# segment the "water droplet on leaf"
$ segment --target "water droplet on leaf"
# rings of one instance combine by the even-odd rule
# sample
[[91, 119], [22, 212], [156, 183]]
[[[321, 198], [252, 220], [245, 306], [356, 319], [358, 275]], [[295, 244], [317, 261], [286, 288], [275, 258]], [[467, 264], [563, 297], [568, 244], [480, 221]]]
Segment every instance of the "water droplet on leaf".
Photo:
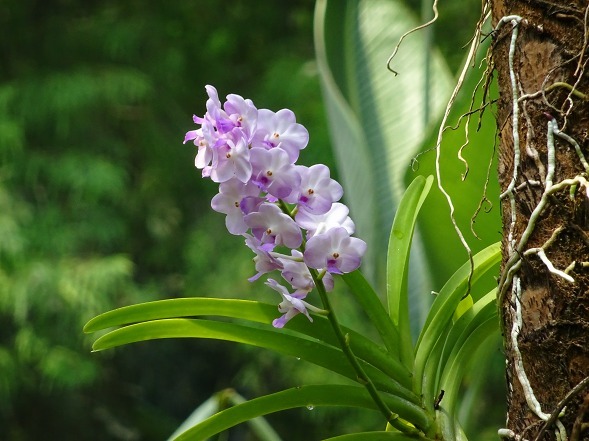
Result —
[[393, 230], [393, 233], [396, 238], [401, 239], [405, 236], [404, 235], [403, 231], [399, 230]]
[[309, 404], [306, 406], [309, 411], [310, 409], [310, 411], [314, 409], [314, 405], [310, 404]]

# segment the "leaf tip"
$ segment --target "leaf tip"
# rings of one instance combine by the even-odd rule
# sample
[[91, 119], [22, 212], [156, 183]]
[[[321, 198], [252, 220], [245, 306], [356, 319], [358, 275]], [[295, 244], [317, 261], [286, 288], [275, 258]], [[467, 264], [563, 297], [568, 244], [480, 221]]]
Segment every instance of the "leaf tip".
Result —
[[94, 319], [92, 319], [86, 323], [83, 328], [83, 333], [88, 334], [95, 332], [98, 329], [95, 329], [94, 324]]
[[108, 349], [108, 347], [100, 344], [99, 340], [96, 340], [92, 346], [91, 353], [96, 353], [104, 351], [106, 349]]

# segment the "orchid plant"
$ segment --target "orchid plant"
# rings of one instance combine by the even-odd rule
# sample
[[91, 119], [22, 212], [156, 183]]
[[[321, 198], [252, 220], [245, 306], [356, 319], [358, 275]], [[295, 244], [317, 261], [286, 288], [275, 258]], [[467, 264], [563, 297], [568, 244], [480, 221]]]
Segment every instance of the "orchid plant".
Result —
[[[494, 290], [482, 296], [470, 288], [499, 261], [500, 247], [495, 244], [478, 253], [471, 263], [464, 264], [447, 282], [437, 294], [415, 344], [412, 339], [409, 314], [408, 283], [409, 254], [418, 213], [432, 185], [433, 177], [417, 177], [408, 187], [398, 207], [389, 239], [386, 292], [381, 298], [359, 270], [367, 245], [354, 235], [355, 227], [346, 205], [340, 202], [344, 191], [325, 165], [297, 166], [298, 154], [309, 143], [309, 133], [290, 110], [257, 109], [252, 101], [231, 93], [222, 104], [214, 87], [206, 86], [208, 97], [205, 116], [193, 118], [198, 127], [186, 133], [184, 143], [191, 142], [197, 147], [195, 164], [203, 176], [219, 184], [219, 192], [211, 201], [212, 209], [225, 215], [225, 224], [230, 234], [243, 236], [245, 245], [252, 250], [255, 272], [250, 281], [278, 271], [283, 281], [269, 276], [265, 284], [280, 295], [278, 306], [252, 300], [205, 298], [169, 299], [125, 307], [102, 314], [87, 322], [85, 333], [116, 327], [95, 340], [93, 350], [98, 351], [138, 341], [166, 338], [203, 338], [227, 340], [262, 347], [315, 364], [358, 384], [300, 386], [236, 404], [180, 431], [175, 440], [202, 440], [240, 423], [292, 407], [347, 406], [370, 408], [382, 414], [382, 430], [336, 436], [329, 440], [447, 440], [466, 439], [457, 417], [460, 386], [473, 351], [498, 328]], [[334, 284], [344, 282], [379, 334], [379, 342], [342, 325], [330, 301]], [[262, 431], [258, 434], [262, 440], [277, 438]], [[224, 318], [217, 321], [203, 316]]]

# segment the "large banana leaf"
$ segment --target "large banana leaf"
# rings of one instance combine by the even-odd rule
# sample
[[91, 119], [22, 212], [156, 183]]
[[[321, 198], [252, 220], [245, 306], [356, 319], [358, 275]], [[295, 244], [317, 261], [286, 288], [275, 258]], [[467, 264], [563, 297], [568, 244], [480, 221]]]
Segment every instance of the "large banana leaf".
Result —
[[[366, 257], [364, 267], [373, 280], [383, 281], [386, 242], [395, 210], [404, 190], [404, 177], [411, 161], [427, 132], [423, 115], [428, 114], [437, 119], [452, 88], [452, 76], [442, 57], [437, 52], [426, 50], [425, 35], [418, 32], [405, 39], [393, 64], [400, 73], [396, 77], [386, 68], [386, 62], [402, 34], [418, 24], [417, 20], [401, 0], [351, 0], [345, 1], [319, 0], [316, 7], [315, 24], [315, 42], [318, 63], [328, 116], [332, 141], [341, 179], [346, 190], [346, 199], [357, 226], [358, 234], [369, 244], [369, 253]], [[416, 272], [424, 276], [423, 266], [416, 262]], [[425, 67], [429, 65], [435, 74], [428, 75]]]

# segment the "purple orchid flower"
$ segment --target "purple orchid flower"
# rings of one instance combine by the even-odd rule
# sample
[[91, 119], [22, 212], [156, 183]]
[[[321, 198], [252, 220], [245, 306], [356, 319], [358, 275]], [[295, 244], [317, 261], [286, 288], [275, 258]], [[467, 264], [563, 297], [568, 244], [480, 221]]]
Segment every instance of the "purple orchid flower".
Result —
[[345, 228], [341, 227], [335, 227], [321, 234], [316, 235], [308, 240], [304, 254], [304, 261], [309, 267], [317, 269], [326, 268], [329, 273], [336, 274], [340, 274], [352, 272], [360, 266], [362, 257], [366, 250], [366, 243], [360, 239], [351, 237]]
[[323, 214], [328, 212], [331, 208], [333, 203], [339, 200], [343, 194], [343, 190], [340, 184], [336, 181], [330, 178], [330, 172], [328, 167], [322, 164], [318, 164], [310, 167], [300, 166], [296, 166], [297, 171], [301, 177], [300, 193], [298, 199], [299, 210], [307, 211], [313, 214]]
[[213, 159], [210, 174], [211, 180], [219, 183], [224, 182], [235, 177], [242, 182], [246, 183], [251, 179], [252, 167], [250, 160], [250, 151], [248, 147], [246, 139], [237, 132], [233, 132], [236, 138], [229, 137], [220, 145], [213, 149]]
[[228, 117], [228, 121], [231, 123], [226, 123], [228, 131], [233, 130], [233, 128], [240, 128], [244, 134], [249, 143], [256, 129], [258, 116], [258, 110], [250, 99], [245, 99], [238, 95], [232, 94], [227, 95], [227, 100], [224, 104], [224, 109]]
[[[297, 250], [291, 250], [291, 256], [280, 255], [277, 253], [270, 253], [280, 261], [282, 266], [281, 273], [282, 277], [295, 289], [300, 289], [310, 291], [316, 287], [308, 267], [304, 262], [303, 257], [303, 253]], [[329, 273], [325, 273], [322, 279], [325, 288], [327, 292], [333, 291], [334, 281], [332, 275]]]
[[283, 328], [287, 322], [300, 313], [304, 314], [312, 323], [313, 320], [308, 311], [308, 309], [313, 311], [318, 309], [303, 300], [306, 296], [307, 292], [302, 290], [298, 290], [291, 294], [288, 291], [285, 287], [281, 285], [273, 279], [268, 279], [266, 285], [278, 292], [282, 297], [282, 301], [278, 306], [279, 312], [283, 314], [280, 318], [273, 320], [272, 325], [277, 328]]
[[253, 198], [259, 196], [259, 190], [257, 186], [250, 182], [244, 183], [234, 178], [220, 184], [219, 193], [214, 196], [211, 202], [211, 206], [215, 211], [226, 214], [226, 225], [229, 232], [235, 235], [240, 235], [247, 232], [248, 228], [243, 219], [245, 214], [242, 210], [242, 201], [246, 198]]
[[253, 259], [255, 265], [255, 269], [259, 272], [247, 280], [252, 282], [258, 279], [262, 275], [273, 271], [282, 269], [282, 263], [276, 258], [270, 254], [270, 252], [263, 250], [261, 246], [261, 242], [256, 238], [248, 234], [244, 234], [246, 246], [252, 250], [257, 255]]
[[303, 254], [297, 250], [291, 250], [291, 256], [276, 256], [277, 253], [273, 253], [282, 264], [281, 276], [295, 289], [301, 289], [307, 291], [311, 291], [314, 287], [314, 283], [310, 272], [303, 260]]
[[299, 226], [307, 231], [307, 237], [308, 239], [317, 234], [320, 234], [332, 228], [339, 227], [344, 227], [350, 236], [355, 232], [355, 224], [348, 215], [349, 214], [349, 210], [347, 206], [337, 202], [333, 204], [328, 212], [320, 215], [316, 215], [301, 209], [295, 216], [295, 220]]
[[244, 217], [245, 223], [251, 228], [253, 235], [261, 241], [261, 246], [270, 251], [276, 245], [283, 245], [291, 249], [298, 248], [302, 242], [302, 234], [299, 228], [291, 217], [283, 213], [278, 206], [270, 203], [262, 203], [257, 212], [252, 212]]
[[300, 124], [296, 123], [296, 118], [293, 112], [287, 109], [282, 109], [275, 113], [267, 109], [259, 109], [258, 114], [257, 129], [252, 139], [251, 143], [253, 147], [259, 147], [267, 149], [272, 149], [277, 147], [285, 151], [293, 164], [298, 158], [300, 150], [304, 149], [308, 145], [309, 135], [307, 129]]
[[290, 161], [287, 153], [279, 149], [266, 150], [261, 148], [252, 148], [250, 152], [250, 157], [252, 168], [252, 181], [258, 185], [263, 190], [276, 198], [281, 199], [287, 202], [295, 202], [297, 197], [296, 190], [300, 185], [300, 176], [297, 172], [295, 167]]

